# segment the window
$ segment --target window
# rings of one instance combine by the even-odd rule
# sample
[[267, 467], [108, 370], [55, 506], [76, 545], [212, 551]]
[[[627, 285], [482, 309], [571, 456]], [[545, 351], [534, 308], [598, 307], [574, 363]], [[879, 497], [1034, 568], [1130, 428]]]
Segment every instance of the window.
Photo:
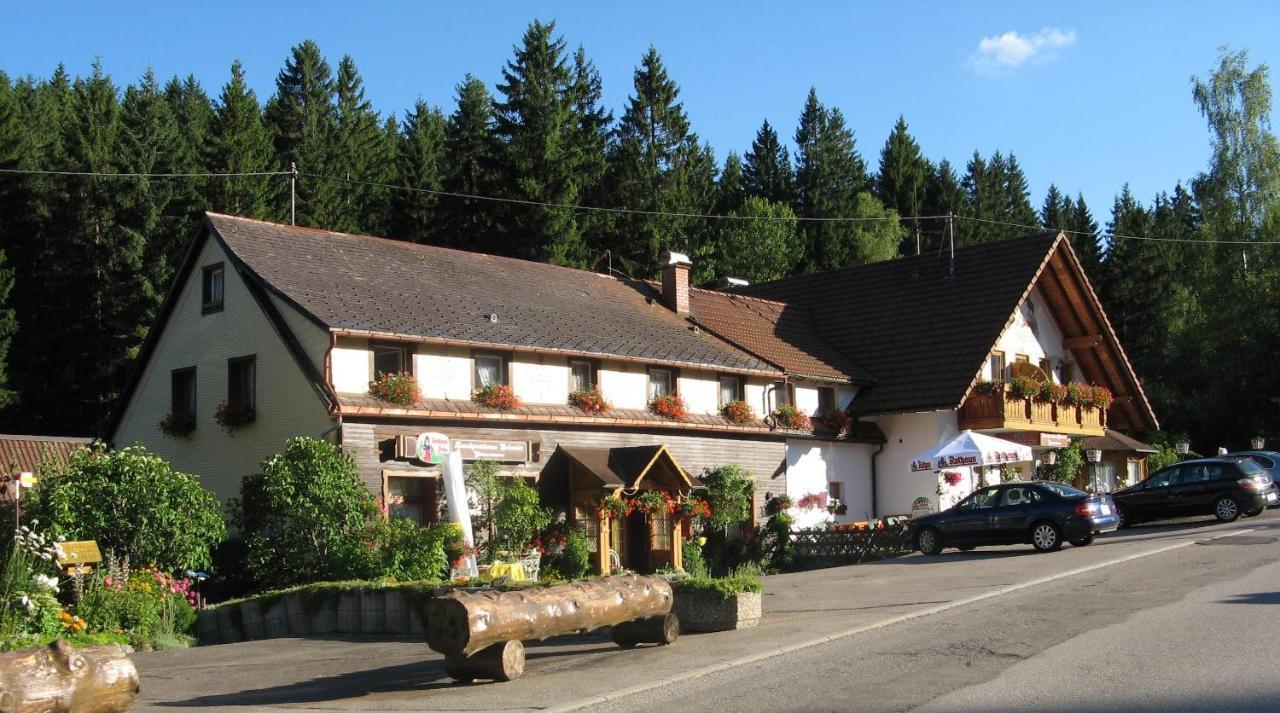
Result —
[[816, 414], [820, 416], [830, 413], [836, 410], [835, 399], [835, 391], [834, 387], [818, 387], [818, 408]]
[[213, 265], [207, 266], [203, 269], [202, 286], [202, 313], [206, 314], [223, 310], [224, 290], [224, 266], [221, 262]]
[[976, 492], [958, 504], [956, 508], [960, 510], [980, 510], [993, 508], [998, 500], [1000, 488], [994, 487], [989, 487]]
[[1177, 482], [1177, 475], [1179, 471], [1179, 467], [1173, 467], [1159, 472], [1144, 482], [1143, 489], [1166, 487]]
[[420, 477], [393, 477], [386, 478], [386, 501], [388, 516], [404, 518], [420, 524], [429, 524], [437, 520], [438, 498], [437, 500], [438, 482], [436, 478]]
[[1074, 377], [1074, 368], [1072, 363], [1064, 361], [1059, 364], [1060, 384], [1070, 384]]
[[787, 382], [775, 382], [770, 388], [773, 398], [773, 404], [774, 410], [785, 405], [789, 406], [794, 405], [794, 398], [793, 385]]
[[1026, 486], [1015, 486], [1006, 489], [1004, 492], [1004, 499], [1001, 505], [1013, 507], [1034, 505], [1043, 499], [1043, 494], [1038, 488]]
[[504, 356], [499, 354], [475, 354], [473, 358], [474, 366], [474, 384], [477, 389], [498, 385], [506, 385], [506, 361]]
[[1025, 364], [1029, 364], [1030, 360], [1028, 355], [1018, 354], [1015, 357], [1015, 363]]
[[1269, 469], [1274, 468], [1276, 465], [1273, 460], [1264, 456], [1257, 454], [1250, 454], [1248, 457], [1254, 462], [1264, 468]]
[[675, 391], [674, 386], [674, 374], [670, 369], [651, 368], [648, 370], [649, 384], [649, 399], [652, 400], [659, 397], [672, 395]]
[[828, 494], [829, 498], [844, 501], [843, 490], [843, 483], [838, 481], [828, 482]]
[[570, 392], [586, 391], [592, 389], [595, 385], [595, 369], [592, 362], [585, 360], [570, 360], [569, 364], [570, 372]]
[[194, 418], [196, 413], [196, 367], [190, 367], [182, 369], [174, 370], [171, 374], [171, 414], [176, 417], [178, 416]]
[[664, 508], [659, 513], [650, 516], [649, 521], [651, 533], [651, 546], [653, 550], [668, 551], [672, 549], [672, 524], [670, 515]]
[[229, 404], [252, 411], [256, 409], [256, 355], [252, 355], [228, 360], [228, 390], [227, 399]]
[[412, 370], [408, 349], [405, 345], [391, 343], [373, 343], [369, 344], [373, 355], [373, 377], [377, 378], [380, 374], [393, 374]]
[[1038, 366], [1048, 380], [1052, 380], [1053, 373], [1051, 360], [1047, 357], [1040, 359]]
[[734, 401], [743, 400], [744, 397], [742, 379], [736, 376], [727, 376], [721, 375], [718, 380], [719, 384], [719, 398], [718, 403], [721, 408]]
[[582, 529], [587, 539], [589, 552], [598, 553], [600, 520], [591, 505], [577, 505], [574, 509], [574, 525]]
[[996, 351], [991, 354], [989, 359], [990, 379], [993, 381], [999, 381], [1004, 379], [1005, 369], [1005, 356], [1003, 352]]

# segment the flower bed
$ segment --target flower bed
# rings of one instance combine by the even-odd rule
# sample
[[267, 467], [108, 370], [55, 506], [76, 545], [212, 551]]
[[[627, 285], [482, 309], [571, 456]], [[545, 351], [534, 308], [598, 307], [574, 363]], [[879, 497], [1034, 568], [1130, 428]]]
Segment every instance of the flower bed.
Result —
[[417, 402], [420, 394], [418, 381], [414, 375], [408, 372], [393, 372], [391, 373], [379, 373], [376, 379], [369, 384], [369, 392], [377, 399], [405, 407], [411, 406]]
[[682, 630], [692, 632], [712, 632], [757, 627], [762, 615], [762, 585], [754, 574], [736, 572], [725, 578], [714, 578], [706, 576], [692, 576], [674, 580], [672, 584], [674, 596], [672, 610], [679, 617]]
[[569, 404], [587, 413], [596, 414], [608, 412], [613, 407], [604, 398], [598, 387], [572, 392], [568, 398]]
[[501, 410], [508, 410], [518, 408], [522, 406], [520, 399], [515, 396], [511, 386], [494, 384], [476, 390], [473, 395], [473, 401], [486, 407]]

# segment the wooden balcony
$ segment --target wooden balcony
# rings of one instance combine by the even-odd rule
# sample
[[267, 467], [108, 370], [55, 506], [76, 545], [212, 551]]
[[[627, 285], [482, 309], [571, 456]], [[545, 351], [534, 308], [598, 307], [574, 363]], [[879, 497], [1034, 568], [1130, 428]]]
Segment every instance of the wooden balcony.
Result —
[[1081, 407], [1047, 403], [1034, 400], [1013, 398], [1006, 383], [1003, 393], [993, 394], [971, 393], [961, 407], [959, 414], [959, 428], [981, 430], [994, 429], [1021, 430], [1060, 433], [1075, 436], [1104, 436], [1107, 420], [1105, 411], [1092, 407]]

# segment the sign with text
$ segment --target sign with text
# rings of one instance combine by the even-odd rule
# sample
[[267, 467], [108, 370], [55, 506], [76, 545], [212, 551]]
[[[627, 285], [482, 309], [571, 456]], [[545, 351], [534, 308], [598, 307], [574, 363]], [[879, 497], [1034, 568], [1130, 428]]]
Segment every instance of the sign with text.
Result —
[[452, 443], [452, 448], [460, 453], [462, 460], [469, 461], [488, 460], [502, 462], [527, 462], [529, 458], [529, 443], [525, 441], [508, 441], [455, 439]]
[[435, 465], [443, 463], [449, 456], [451, 443], [448, 437], [443, 434], [434, 432], [424, 432], [417, 437], [416, 458], [422, 462]]
[[1069, 446], [1071, 442], [1070, 436], [1065, 434], [1038, 432], [1014, 432], [1000, 434], [1000, 437], [1006, 440], [1028, 446], [1039, 447], [1061, 448]]

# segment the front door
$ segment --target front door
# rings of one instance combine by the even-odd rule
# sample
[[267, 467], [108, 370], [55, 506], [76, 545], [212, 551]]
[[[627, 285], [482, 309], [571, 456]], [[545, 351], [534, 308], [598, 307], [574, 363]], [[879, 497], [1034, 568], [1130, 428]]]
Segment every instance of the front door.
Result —
[[650, 535], [647, 517], [643, 511], [637, 510], [629, 514], [626, 518], [625, 524], [623, 566], [628, 569], [642, 573], [652, 571], [649, 560], [650, 546]]

